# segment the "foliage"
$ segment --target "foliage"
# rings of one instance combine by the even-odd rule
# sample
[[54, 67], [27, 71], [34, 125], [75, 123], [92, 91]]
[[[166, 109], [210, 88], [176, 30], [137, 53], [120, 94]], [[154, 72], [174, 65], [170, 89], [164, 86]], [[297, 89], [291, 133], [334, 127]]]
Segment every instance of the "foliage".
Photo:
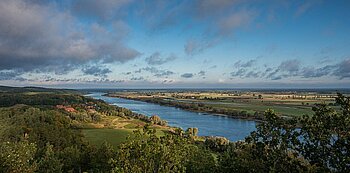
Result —
[[37, 165], [34, 159], [35, 151], [36, 153], [36, 148], [35, 144], [25, 141], [23, 142], [4, 142], [0, 144], [0, 172], [9, 172], [16, 173], [29, 172], [33, 172], [37, 169]]
[[5, 132], [0, 138], [6, 141], [11, 141], [16, 142], [21, 141], [26, 139], [30, 142], [35, 143], [40, 148], [45, 148], [47, 142], [53, 145], [55, 149], [59, 149], [67, 147], [76, 144], [80, 145], [82, 142], [82, 137], [79, 132], [70, 128], [70, 120], [63, 114], [57, 111], [53, 110], [41, 110], [37, 108], [26, 107], [21, 110], [11, 108], [7, 110], [5, 110], [3, 115], [11, 118], [7, 118], [7, 124], [4, 130]]
[[57, 105], [71, 103], [69, 104], [79, 103], [83, 103], [92, 100], [89, 98], [78, 95], [66, 94], [54, 94], [40, 93], [32, 95], [27, 94], [23, 93], [15, 93], [17, 94], [11, 93], [0, 93], [0, 107], [5, 107], [12, 106], [18, 104], [34, 105], [38, 105], [42, 106], [45, 105]]
[[90, 158], [92, 158], [91, 164], [94, 172], [108, 172], [112, 170], [113, 169], [113, 165], [111, 163], [116, 156], [116, 152], [113, 146], [112, 146], [108, 143], [104, 142], [98, 149], [93, 152], [94, 155]]
[[220, 168], [222, 172], [232, 171], [243, 172], [311, 172], [349, 172], [350, 168], [349, 141], [350, 137], [349, 98], [343, 96], [339, 94], [336, 100], [336, 104], [340, 106], [340, 112], [323, 104], [314, 105], [313, 111], [315, 112], [313, 116], [304, 116], [298, 119], [286, 119], [276, 115], [271, 109], [265, 112], [265, 121], [257, 125], [257, 130], [248, 137], [245, 142], [239, 142], [231, 145], [219, 158]]
[[155, 135], [155, 131], [148, 131], [142, 132], [137, 130], [135, 133], [127, 143], [122, 144], [118, 151], [118, 155], [116, 161], [116, 170], [123, 172], [184, 172], [185, 168], [184, 164], [186, 160], [187, 151], [189, 150], [189, 146], [185, 139], [174, 135], [167, 135], [163, 137], [158, 137]]
[[298, 150], [304, 157], [312, 163], [327, 169], [335, 170], [341, 172], [350, 172], [350, 98], [339, 94], [336, 100], [336, 104], [340, 106], [340, 111], [336, 111], [335, 109], [324, 104], [318, 104], [312, 110], [316, 113], [311, 117], [305, 116], [299, 121], [303, 125], [300, 132], [303, 139], [302, 143]]
[[218, 137], [212, 136], [210, 137], [206, 137], [205, 140], [204, 144], [209, 148], [212, 150], [217, 151], [222, 151], [226, 150], [227, 146], [229, 145], [229, 141], [228, 139], [223, 137]]
[[63, 163], [62, 162], [59, 158], [57, 154], [58, 153], [55, 153], [53, 149], [53, 145], [51, 145], [48, 143], [47, 143], [44, 154], [39, 160], [38, 164], [38, 168], [37, 172], [50, 173], [57, 173], [62, 172]]
[[[123, 143], [117, 153], [118, 153], [115, 163], [115, 171], [126, 172], [184, 172], [188, 169], [188, 172], [207, 171], [215, 170], [215, 161], [212, 155], [205, 152], [207, 150], [202, 150], [185, 138], [175, 135], [168, 135], [161, 137], [157, 137], [154, 130], [146, 130], [143, 132], [139, 131], [135, 131], [134, 135], [130, 138], [129, 142]], [[204, 165], [203, 163], [208, 163]]]
[[186, 172], [193, 173], [199, 173], [197, 172], [204, 173], [212, 173], [217, 171], [218, 167], [217, 158], [216, 160], [216, 155], [212, 153], [213, 152], [209, 150], [202, 147], [194, 147], [192, 146], [189, 154], [187, 163], [185, 164], [186, 168]]
[[186, 130], [186, 134], [190, 137], [193, 137], [198, 135], [198, 128], [189, 128]]

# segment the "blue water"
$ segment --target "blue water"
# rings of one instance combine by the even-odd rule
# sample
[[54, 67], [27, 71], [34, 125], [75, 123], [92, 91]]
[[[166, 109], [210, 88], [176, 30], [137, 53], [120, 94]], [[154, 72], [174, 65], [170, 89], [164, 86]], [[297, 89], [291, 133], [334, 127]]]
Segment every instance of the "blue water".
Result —
[[163, 106], [151, 103], [120, 98], [101, 96], [105, 93], [94, 93], [87, 95], [96, 99], [100, 99], [105, 101], [110, 104], [130, 109], [134, 112], [143, 114], [149, 116], [154, 115], [158, 115], [162, 119], [167, 121], [170, 126], [180, 127], [185, 130], [190, 127], [197, 127], [199, 130], [199, 136], [222, 136], [227, 138], [232, 141], [244, 140], [245, 137], [249, 135], [252, 131], [256, 130], [255, 126], [256, 122], [255, 121], [230, 118], [224, 116], [220, 116], [213, 114], [199, 113], [188, 111], [173, 107]]

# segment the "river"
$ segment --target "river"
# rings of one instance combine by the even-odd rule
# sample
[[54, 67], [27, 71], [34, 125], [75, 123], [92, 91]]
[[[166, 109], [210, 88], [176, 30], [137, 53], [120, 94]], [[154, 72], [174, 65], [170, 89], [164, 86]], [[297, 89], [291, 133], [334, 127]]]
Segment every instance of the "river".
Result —
[[242, 140], [247, 136], [253, 131], [256, 130], [255, 126], [257, 122], [250, 120], [245, 120], [230, 118], [213, 114], [192, 112], [173, 107], [157, 105], [157, 104], [150, 103], [120, 98], [102, 96], [106, 93], [93, 93], [86, 96], [94, 98], [103, 100], [110, 104], [130, 109], [134, 112], [143, 114], [148, 116], [157, 115], [162, 119], [167, 121], [170, 126], [180, 127], [185, 130], [190, 127], [197, 127], [199, 130], [198, 135], [203, 136], [221, 136], [225, 137], [231, 141], [235, 141]]

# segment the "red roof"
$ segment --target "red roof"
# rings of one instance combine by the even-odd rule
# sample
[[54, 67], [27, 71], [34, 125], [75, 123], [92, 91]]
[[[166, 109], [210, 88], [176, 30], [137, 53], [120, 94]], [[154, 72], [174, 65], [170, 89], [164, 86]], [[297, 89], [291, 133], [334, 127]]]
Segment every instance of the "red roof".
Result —
[[75, 112], [76, 110], [74, 108], [70, 107], [66, 107], [65, 110], [69, 112]]

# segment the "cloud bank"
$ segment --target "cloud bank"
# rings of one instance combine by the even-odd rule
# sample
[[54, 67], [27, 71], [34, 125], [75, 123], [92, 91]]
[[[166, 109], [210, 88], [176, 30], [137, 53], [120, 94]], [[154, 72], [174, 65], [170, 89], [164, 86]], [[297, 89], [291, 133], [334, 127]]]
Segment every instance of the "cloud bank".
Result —
[[77, 66], [93, 62], [98, 63], [124, 62], [137, 57], [140, 53], [136, 50], [127, 46], [123, 42], [123, 38], [116, 34], [121, 28], [117, 28], [118, 24], [113, 28], [108, 29], [97, 23], [89, 25], [82, 25], [69, 10], [58, 10], [57, 4], [51, 3], [32, 3], [32, 1], [13, 0], [9, 1], [0, 1], [0, 70], [10, 70], [14, 69], [26, 71], [49, 71], [60, 72], [62, 68], [65, 71], [73, 70]]

